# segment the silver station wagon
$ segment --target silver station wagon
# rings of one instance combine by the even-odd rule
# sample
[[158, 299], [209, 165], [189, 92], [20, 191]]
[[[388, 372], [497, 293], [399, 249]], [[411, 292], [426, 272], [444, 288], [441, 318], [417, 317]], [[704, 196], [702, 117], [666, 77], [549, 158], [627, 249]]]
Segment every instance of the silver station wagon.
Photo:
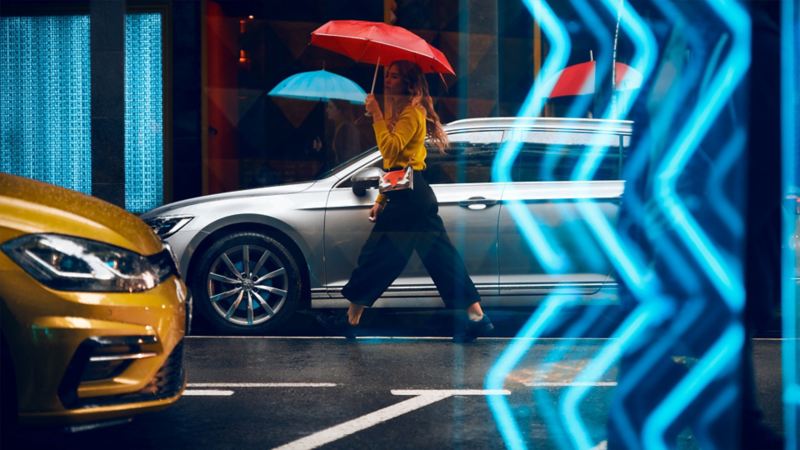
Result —
[[[481, 118], [460, 120], [444, 127], [452, 144], [446, 155], [429, 149], [425, 176], [436, 194], [449, 236], [463, 257], [486, 307], [534, 307], [546, 296], [556, 291], [591, 302], [615, 300], [617, 287], [608, 261], [593, 239], [574, 202], [592, 199], [611, 222], [615, 220], [624, 186], [620, 172], [632, 129], [631, 121], [540, 118]], [[188, 280], [196, 312], [204, 316], [217, 331], [227, 334], [258, 334], [276, 331], [298, 309], [346, 307], [348, 302], [340, 295], [372, 226], [367, 214], [374, 202], [381, 161], [376, 147], [321, 175], [316, 181], [217, 194], [168, 204], [146, 213], [143, 218], [174, 249], [181, 271]], [[380, 308], [443, 308], [443, 303], [421, 262], [415, 254], [403, 273], [374, 306]], [[527, 243], [507, 205], [516, 200], [525, 205], [539, 227], [546, 229], [572, 258], [571, 273], [552, 274], [544, 270]], [[523, 142], [511, 170], [511, 183], [492, 182], [492, 167], [499, 150], [508, 139]], [[571, 181], [579, 159], [599, 143], [607, 149], [591, 181]]]

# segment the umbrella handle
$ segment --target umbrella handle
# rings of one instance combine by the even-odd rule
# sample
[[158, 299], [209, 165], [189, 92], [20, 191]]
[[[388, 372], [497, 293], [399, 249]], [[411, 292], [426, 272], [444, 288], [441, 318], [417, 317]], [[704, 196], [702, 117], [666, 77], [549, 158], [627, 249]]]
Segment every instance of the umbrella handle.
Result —
[[446, 82], [444, 77], [442, 73], [440, 71], [438, 74], [443, 84], [445, 91], [446, 91], [449, 89]]
[[370, 93], [374, 95], [374, 90], [377, 78], [379, 66], [380, 64], [380, 57], [379, 55], [376, 65], [373, 78], [372, 85]]

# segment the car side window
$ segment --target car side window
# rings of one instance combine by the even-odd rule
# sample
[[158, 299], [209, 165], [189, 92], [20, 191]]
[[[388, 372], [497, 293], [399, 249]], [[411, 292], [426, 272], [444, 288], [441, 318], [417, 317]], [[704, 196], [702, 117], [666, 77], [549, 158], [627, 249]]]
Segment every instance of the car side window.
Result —
[[623, 141], [619, 135], [590, 133], [547, 131], [529, 131], [515, 134], [517, 139], [521, 137], [524, 141], [512, 169], [512, 180], [525, 182], [538, 181], [567, 181], [575, 179], [608, 180], [621, 180], [621, 171], [624, 153]]
[[491, 169], [503, 135], [502, 130], [488, 130], [486, 131], [464, 132], [455, 132], [448, 135], [450, 143], [446, 153], [442, 154], [437, 148], [431, 145], [427, 146], [428, 156], [427, 154], [425, 177], [429, 184], [484, 183], [491, 182]]

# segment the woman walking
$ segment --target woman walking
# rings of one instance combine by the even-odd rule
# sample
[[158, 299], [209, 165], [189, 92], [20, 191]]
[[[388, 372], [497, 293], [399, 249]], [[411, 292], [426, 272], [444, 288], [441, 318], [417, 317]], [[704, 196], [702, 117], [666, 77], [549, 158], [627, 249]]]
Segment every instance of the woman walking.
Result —
[[469, 342], [492, 331], [494, 327], [480, 305], [480, 297], [466, 270], [464, 262], [450, 241], [438, 211], [438, 202], [433, 191], [424, 179], [427, 151], [424, 145], [426, 137], [443, 153], [448, 143], [438, 116], [434, 110], [426, 79], [419, 66], [409, 61], [396, 61], [386, 68], [384, 87], [386, 111], [385, 116], [373, 94], [367, 95], [365, 107], [372, 119], [376, 140], [383, 159], [383, 169], [388, 170], [410, 167], [414, 170], [413, 189], [393, 191], [379, 195], [369, 214], [369, 219], [375, 224], [358, 258], [357, 266], [341, 292], [350, 302], [346, 318], [342, 316], [319, 316], [320, 322], [332, 331], [352, 339], [365, 308], [371, 306], [401, 273], [414, 251], [418, 253], [446, 305], [451, 308], [464, 309], [467, 316], [455, 333], [454, 341]]

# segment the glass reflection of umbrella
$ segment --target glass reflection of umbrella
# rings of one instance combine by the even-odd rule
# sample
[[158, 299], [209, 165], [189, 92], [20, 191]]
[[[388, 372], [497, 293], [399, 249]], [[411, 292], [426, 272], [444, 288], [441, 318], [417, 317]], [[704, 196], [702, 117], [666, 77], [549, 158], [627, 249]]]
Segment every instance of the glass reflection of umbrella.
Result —
[[356, 104], [364, 104], [366, 95], [365, 91], [354, 82], [346, 77], [324, 70], [303, 72], [290, 76], [282, 81], [267, 94], [270, 96], [312, 101], [327, 101], [333, 99], [344, 100]]
[[[549, 96], [551, 98], [566, 96], [570, 96], [592, 94], [595, 92], [595, 81], [596, 61], [591, 61], [566, 67], [555, 75], [557, 80]], [[626, 64], [616, 62], [614, 69], [614, 90], [620, 91], [638, 89], [642, 83], [642, 75], [636, 70]]]

